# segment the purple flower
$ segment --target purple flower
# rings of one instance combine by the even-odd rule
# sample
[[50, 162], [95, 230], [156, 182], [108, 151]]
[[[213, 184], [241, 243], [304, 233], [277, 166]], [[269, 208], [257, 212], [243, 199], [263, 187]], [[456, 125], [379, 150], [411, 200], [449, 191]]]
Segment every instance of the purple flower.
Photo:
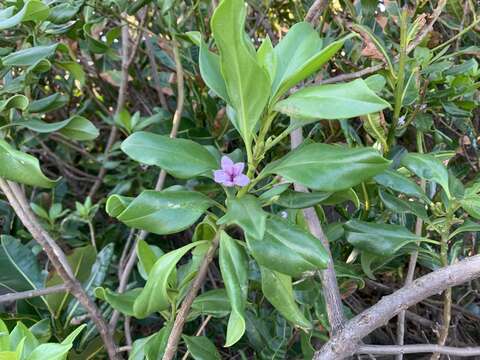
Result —
[[242, 187], [248, 185], [250, 181], [248, 177], [242, 173], [244, 169], [244, 162], [234, 163], [228, 156], [223, 156], [221, 160], [221, 170], [214, 171], [214, 181], [228, 187], [232, 187], [236, 185]]

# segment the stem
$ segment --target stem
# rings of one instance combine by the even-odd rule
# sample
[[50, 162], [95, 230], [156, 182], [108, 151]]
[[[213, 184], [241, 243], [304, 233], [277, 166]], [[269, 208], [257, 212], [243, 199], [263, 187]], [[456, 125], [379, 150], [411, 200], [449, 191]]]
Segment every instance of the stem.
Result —
[[[444, 346], [448, 337], [449, 329], [451, 318], [452, 296], [452, 290], [449, 286], [444, 292], [443, 314], [442, 325], [439, 332], [438, 343], [439, 346]], [[448, 232], [443, 232], [441, 238], [440, 260], [443, 267], [447, 267], [449, 263], [448, 260], [448, 239], [449, 235]], [[431, 360], [436, 360], [440, 358], [440, 353], [434, 353], [431, 358]]]
[[67, 290], [66, 284], [62, 284], [58, 285], [41, 289], [32, 290], [21, 292], [16, 292], [3, 295], [0, 296], [0, 303], [10, 302], [13, 301], [31, 298], [41, 296], [47, 295], [60, 292], [63, 292]]
[[480, 347], [470, 347], [460, 348], [436, 345], [434, 344], [419, 344], [415, 345], [405, 345], [401, 346], [389, 345], [361, 345], [355, 354], [366, 354], [379, 355], [408, 354], [431, 353], [435, 352], [440, 354], [449, 355], [457, 357], [471, 357], [480, 355]]
[[184, 324], [186, 320], [192, 304], [198, 293], [206, 278], [209, 266], [213, 259], [219, 244], [220, 231], [218, 231], [203, 261], [190, 289], [189, 290], [175, 319], [172, 330], [169, 336], [164, 354], [162, 360], [172, 360], [175, 355], [182, 332]]
[[395, 89], [394, 108], [394, 112], [393, 121], [390, 126], [388, 134], [387, 141], [388, 148], [390, 148], [395, 138], [395, 132], [399, 120], [402, 107], [404, 91], [405, 73], [405, 68], [407, 57], [407, 33], [408, 29], [407, 22], [407, 9], [403, 8], [400, 20], [400, 54], [398, 67], [397, 80]]
[[[418, 247], [420, 242], [417, 242], [417, 248], [411, 253], [409, 263], [408, 269], [405, 281], [405, 285], [409, 285], [414, 281], [415, 270], [419, 252]], [[404, 344], [405, 326], [405, 321], [406, 311], [402, 310], [399, 314], [397, 322], [397, 345], [401, 346]], [[415, 227], [415, 233], [418, 237], [422, 235], [423, 225], [423, 220], [419, 217], [417, 217]], [[423, 133], [419, 131], [417, 133], [417, 152], [423, 153]], [[420, 185], [423, 191], [425, 191], [426, 183], [423, 178]], [[404, 355], [400, 352], [396, 357], [397, 360], [402, 360]]]

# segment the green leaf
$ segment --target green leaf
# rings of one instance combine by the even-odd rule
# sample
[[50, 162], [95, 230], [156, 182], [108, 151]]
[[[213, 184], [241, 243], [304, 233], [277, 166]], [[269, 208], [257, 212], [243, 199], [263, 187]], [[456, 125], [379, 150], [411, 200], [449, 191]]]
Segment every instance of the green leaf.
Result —
[[422, 199], [427, 199], [427, 197], [423, 190], [415, 183], [408, 178], [396, 171], [394, 171], [389, 169], [374, 177], [374, 180], [378, 183], [384, 186], [407, 195], [416, 197]]
[[56, 65], [61, 68], [68, 71], [79, 83], [81, 88], [85, 83], [86, 79], [86, 75], [84, 70], [83, 69], [82, 65], [81, 65], [74, 61], [65, 61], [63, 62], [57, 62]]
[[197, 313], [205, 315], [211, 315], [219, 318], [227, 316], [231, 311], [231, 306], [225, 289], [214, 289], [206, 292], [196, 297], [191, 307], [193, 315]]
[[449, 189], [449, 178], [447, 168], [437, 159], [433, 156], [428, 154], [409, 153], [401, 158], [401, 165], [405, 167], [418, 176], [426, 180], [435, 182], [442, 186], [448, 197], [451, 197]]
[[256, 60], [256, 55], [252, 44], [248, 42], [244, 29], [246, 10], [244, 0], [229, 0], [220, 2], [212, 17], [211, 24], [213, 35], [220, 54], [220, 66], [226, 85], [229, 103], [235, 111], [233, 122], [245, 142], [247, 149], [251, 146], [252, 138], [258, 122], [270, 95], [270, 80], [267, 73]]
[[[47, 18], [49, 14], [49, 8], [41, 1], [35, 0], [25, 2], [21, 10], [11, 17], [13, 8], [13, 7], [8, 8], [4, 10], [9, 12], [11, 16], [4, 16], [0, 17], [0, 31], [11, 28], [16, 26], [22, 22], [31, 21], [39, 22]], [[2, 15], [7, 15], [7, 13], [2, 12]]]
[[36, 158], [30, 155], [14, 149], [5, 141], [0, 139], [0, 177], [13, 181], [28, 185], [49, 188], [54, 187], [57, 181], [51, 180], [44, 175], [40, 169], [39, 162]]
[[397, 213], [411, 213], [421, 218], [421, 219], [428, 220], [428, 215], [425, 208], [423, 204], [413, 201], [408, 201], [401, 199], [386, 192], [380, 190], [379, 195], [386, 207], [393, 211]]
[[40, 268], [37, 260], [31, 249], [21, 243], [20, 240], [8, 235], [1, 235], [0, 261], [2, 268], [0, 275], [0, 285], [12, 291], [19, 291], [36, 290], [44, 288], [43, 278], [41, 274]]
[[325, 144], [314, 143], [299, 147], [288, 154], [279, 160], [269, 164], [265, 167], [259, 177], [263, 177], [269, 174], [275, 174], [280, 175], [289, 181], [302, 184], [312, 189], [321, 191], [334, 192], [347, 189], [360, 183], [382, 172], [387, 169], [390, 162], [382, 157], [377, 151], [371, 148], [349, 148]]
[[158, 258], [164, 254], [162, 250], [157, 247], [151, 246], [144, 240], [139, 240], [137, 243], [137, 248], [138, 264], [141, 268], [147, 278], [151, 271]]
[[463, 224], [456, 229], [450, 234], [449, 239], [453, 238], [457, 235], [464, 232], [480, 232], [480, 224], [479, 224], [467, 219], [464, 224]]
[[172, 175], [179, 178], [189, 178], [204, 174], [211, 175], [211, 172], [219, 167], [216, 159], [206, 148], [197, 143], [190, 140], [182, 139], [172, 139], [166, 136], [145, 132], [136, 132], [128, 137], [121, 145], [122, 150], [130, 157], [139, 162], [149, 165], [155, 165], [160, 167]]
[[141, 288], [132, 289], [123, 293], [118, 293], [106, 288], [101, 287], [97, 287], [94, 291], [95, 296], [100, 299], [106, 301], [114, 309], [128, 316], [135, 316], [135, 313], [133, 309], [135, 301], [140, 294], [142, 290]]
[[[130, 227], [141, 229], [157, 234], [164, 235], [178, 232], [187, 228], [197, 221], [200, 217], [214, 202], [206, 196], [198, 192], [190, 191], [159, 191], [147, 190], [142, 192], [139, 196], [133, 199], [123, 211], [119, 212], [120, 208], [117, 208], [119, 197], [115, 195], [110, 197], [107, 202], [107, 212], [111, 215], [115, 214], [116, 218]], [[112, 200], [114, 205], [110, 204]], [[111, 208], [115, 208], [114, 212]]]
[[31, 113], [43, 113], [58, 109], [66, 105], [68, 101], [68, 97], [59, 93], [55, 93], [51, 95], [37, 100], [32, 101], [28, 107], [28, 111]]
[[128, 359], [131, 360], [154, 360], [161, 359], [165, 350], [165, 349], [169, 334], [170, 334], [172, 325], [171, 323], [166, 323], [166, 325], [159, 331], [148, 337], [139, 339], [133, 343], [133, 347]]
[[260, 267], [262, 279], [262, 292], [267, 299], [287, 320], [300, 327], [308, 329], [312, 329], [312, 324], [306, 319], [302, 311], [298, 307], [295, 301], [294, 297], [291, 277], [268, 269], [264, 267]]
[[480, 195], [474, 194], [469, 194], [469, 195], [460, 200], [461, 205], [466, 212], [471, 216], [476, 219], [480, 219]]
[[54, 55], [55, 51], [59, 48], [63, 51], [67, 49], [66, 45], [57, 43], [50, 45], [38, 46], [30, 48], [23, 49], [12, 53], [2, 58], [1, 61], [2, 65], [9, 67], [14, 66], [21, 67], [38, 66], [39, 61], [45, 60], [50, 57]]
[[277, 60], [271, 40], [269, 36], [267, 35], [258, 49], [257, 54], [257, 59], [260, 65], [268, 72], [270, 79], [274, 79], [275, 77], [277, 66]]
[[265, 227], [267, 214], [262, 208], [258, 199], [252, 195], [246, 195], [240, 198], [227, 199], [227, 213], [222, 218], [217, 221], [218, 225], [226, 224], [228, 225], [235, 224], [241, 227], [244, 232], [249, 236], [261, 239], [265, 231]]
[[199, 241], [199, 242], [192, 243], [170, 252], [160, 257], [152, 268], [148, 279], [145, 286], [135, 300], [133, 306], [135, 317], [140, 318], [144, 318], [153, 313], [162, 311], [168, 309], [175, 298], [176, 277], [172, 275], [179, 260], [191, 249], [206, 242]]
[[118, 195], [115, 194], [110, 196], [107, 200], [106, 207], [106, 212], [112, 217], [116, 217], [120, 215], [128, 206], [132, 202], [134, 198]]
[[225, 346], [228, 347], [238, 342], [245, 332], [245, 309], [248, 291], [248, 259], [246, 253], [239, 244], [226, 233], [222, 230], [220, 238], [219, 263], [222, 276], [230, 303], [232, 308], [227, 327], [226, 343]]
[[68, 138], [75, 140], [82, 141], [92, 140], [99, 136], [99, 130], [87, 119], [79, 115], [75, 115], [70, 118], [56, 123], [49, 123], [39, 120], [30, 120], [18, 122], [14, 124], [20, 125], [37, 132], [44, 133], [59, 132]]
[[10, 349], [9, 331], [4, 321], [0, 319], [0, 351], [9, 351]]
[[275, 78], [272, 85], [273, 103], [278, 99], [292, 87], [317, 71], [341, 49], [345, 41], [354, 35], [347, 36], [324, 47], [322, 39], [318, 36], [318, 32], [307, 22], [300, 22], [291, 27], [285, 36], [274, 49], [274, 52], [277, 62]]
[[27, 108], [29, 103], [28, 98], [23, 95], [17, 94], [5, 100], [0, 101], [0, 113], [4, 111], [7, 111], [11, 109], [18, 109], [23, 111]]
[[203, 336], [190, 336], [182, 335], [183, 340], [184, 340], [188, 350], [193, 358], [193, 359], [198, 360], [221, 360], [220, 354], [213, 343], [207, 337]]
[[391, 224], [385, 224], [373, 223], [356, 220], [349, 220], [344, 226], [347, 241], [360, 250], [379, 256], [392, 256], [401, 248], [409, 243], [426, 240], [425, 238], [415, 235], [403, 226]]
[[306, 87], [296, 92], [287, 98], [279, 102], [275, 105], [274, 109], [293, 118], [297, 119], [301, 124], [302, 120], [312, 120], [323, 119], [330, 120], [347, 119], [381, 111], [390, 106], [388, 102], [377, 96], [366, 84], [363, 79], [359, 79], [346, 83], [321, 85]]
[[16, 326], [12, 331], [9, 338], [10, 342], [10, 349], [17, 349], [21, 342], [23, 341], [23, 345], [22, 354], [23, 357], [27, 357], [36, 347], [40, 345], [39, 341], [36, 338], [28, 328], [21, 322], [17, 322]]
[[195, 31], [185, 33], [200, 49], [199, 58], [199, 66], [201, 75], [207, 86], [218, 96], [227, 102], [228, 102], [228, 96], [225, 82], [222, 76], [220, 68], [220, 59], [218, 55], [210, 51], [202, 39], [202, 35], [196, 31]]
[[292, 276], [298, 276], [307, 271], [311, 271], [321, 269], [326, 267], [328, 260], [328, 256], [320, 240], [304, 230], [300, 227], [289, 222], [277, 216], [271, 216], [267, 221], [265, 234], [263, 238], [247, 237], [248, 246], [257, 262], [264, 267]]
[[278, 205], [287, 208], [297, 209], [301, 209], [313, 206], [322, 202], [327, 199], [333, 194], [329, 192], [313, 192], [309, 193], [299, 192], [289, 190], [282, 193], [274, 203]]

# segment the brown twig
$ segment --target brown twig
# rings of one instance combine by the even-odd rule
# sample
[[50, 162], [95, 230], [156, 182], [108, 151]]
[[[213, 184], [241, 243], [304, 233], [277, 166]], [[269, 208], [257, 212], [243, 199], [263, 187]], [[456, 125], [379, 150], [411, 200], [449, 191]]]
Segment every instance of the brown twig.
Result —
[[177, 348], [183, 329], [184, 324], [186, 320], [192, 304], [206, 278], [208, 268], [213, 259], [219, 243], [219, 231], [216, 236], [212, 241], [212, 243], [208, 251], [205, 256], [197, 274], [184, 300], [180, 309], [175, 318], [175, 321], [172, 330], [168, 339], [167, 345], [162, 360], [172, 360], [176, 353]]
[[66, 285], [63, 284], [41, 289], [31, 290], [20, 292], [16, 292], [3, 295], [0, 295], [0, 303], [10, 302], [13, 301], [31, 298], [65, 291], [67, 289]]
[[50, 236], [41, 226], [29, 206], [28, 202], [22, 189], [15, 183], [0, 178], [0, 189], [2, 190], [16, 214], [35, 240], [41, 245], [58, 274], [64, 282], [66, 288], [79, 302], [85, 309], [89, 313], [90, 317], [95, 324], [102, 338], [110, 359], [114, 360], [117, 359], [115, 342], [101, 313], [95, 304], [86, 293], [79, 281], [76, 279], [64, 253], [56, 243]]
[[318, 351], [314, 354], [314, 360], [337, 360], [345, 358], [354, 354], [360, 341], [366, 336], [376, 329], [385, 324], [392, 318], [402, 311], [421, 301], [446, 289], [472, 280], [480, 276], [480, 255], [477, 255], [440, 269], [426, 275], [416, 280], [411, 284], [403, 287], [392, 294], [382, 298], [379, 302], [347, 322], [343, 328], [334, 336]]
[[167, 101], [164, 94], [162, 90], [161, 84], [159, 76], [157, 69], [157, 65], [154, 53], [154, 50], [150, 40], [150, 36], [145, 36], [146, 51], [149, 59], [151, 71], [151, 75], [159, 101], [163, 109], [167, 111], [169, 110]]
[[328, 6], [329, 1], [327, 0], [315, 0], [315, 1], [312, 5], [308, 10], [304, 20], [307, 22], [314, 23], [316, 22], [318, 17], [324, 10], [326, 6]]

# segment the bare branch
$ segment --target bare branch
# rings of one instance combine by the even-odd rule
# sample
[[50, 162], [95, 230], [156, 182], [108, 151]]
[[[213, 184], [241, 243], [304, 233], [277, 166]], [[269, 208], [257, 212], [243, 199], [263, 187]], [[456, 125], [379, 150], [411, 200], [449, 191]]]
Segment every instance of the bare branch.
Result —
[[309, 9], [306, 15], [304, 21], [312, 23], [316, 22], [318, 17], [320, 13], [322, 13], [326, 6], [328, 6], [329, 1], [327, 0], [315, 0], [315, 1]]
[[437, 353], [445, 355], [449, 355], [459, 357], [468, 357], [480, 355], [480, 347], [471, 347], [459, 348], [446, 346], [442, 346], [434, 344], [419, 344], [417, 345], [361, 345], [356, 352], [356, 354], [386, 355], [410, 354], [427, 353]]
[[385, 324], [400, 312], [425, 299], [446, 289], [472, 280], [480, 276], [480, 254], [466, 259], [452, 265], [442, 268], [415, 280], [412, 284], [407, 285], [390, 295], [384, 297], [376, 304], [355, 317], [346, 323], [344, 327], [323, 346], [320, 350], [315, 353], [314, 360], [337, 360], [345, 358], [354, 354], [360, 341], [371, 332]]
[[0, 295], [0, 303], [2, 303], [14, 301], [31, 298], [66, 291], [67, 289], [66, 285], [62, 284], [60, 285], [54, 286], [41, 289], [32, 290], [21, 292], [16, 292], [3, 295]]

